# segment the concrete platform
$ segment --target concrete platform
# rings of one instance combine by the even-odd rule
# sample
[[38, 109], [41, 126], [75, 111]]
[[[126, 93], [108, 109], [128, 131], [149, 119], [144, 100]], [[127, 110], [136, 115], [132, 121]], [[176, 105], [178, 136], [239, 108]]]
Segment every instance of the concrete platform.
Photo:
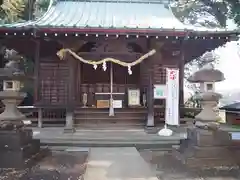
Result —
[[142, 149], [151, 148], [169, 150], [174, 146], [180, 145], [180, 140], [185, 138], [185, 134], [184, 131], [174, 131], [173, 136], [167, 137], [161, 137], [156, 134], [150, 134], [146, 133], [144, 129], [135, 129], [127, 128], [123, 130], [109, 129], [94, 130], [84, 129], [76, 129], [76, 133], [64, 133], [64, 128], [34, 128], [34, 138], [41, 140], [41, 145], [46, 147], [46, 145], [51, 147], [56, 146], [67, 146], [72, 147], [70, 146], [81, 147], [134, 147]]
[[90, 152], [86, 169], [83, 180], [137, 180], [135, 179], [144, 180], [158, 180], [155, 173], [151, 168], [149, 164], [142, 158], [136, 148], [132, 147], [126, 148], [94, 148], [90, 149]]

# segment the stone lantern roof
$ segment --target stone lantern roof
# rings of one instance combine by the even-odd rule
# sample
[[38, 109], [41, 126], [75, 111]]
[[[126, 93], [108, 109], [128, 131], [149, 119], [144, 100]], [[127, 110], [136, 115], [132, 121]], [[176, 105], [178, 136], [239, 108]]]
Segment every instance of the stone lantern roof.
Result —
[[27, 77], [26, 77], [24, 72], [19, 66], [19, 64], [22, 59], [22, 57], [14, 50], [6, 50], [5, 57], [6, 61], [7, 60], [9, 61], [6, 63], [4, 68], [0, 68], [0, 80], [17, 80], [21, 81], [29, 78]]
[[211, 82], [219, 82], [225, 80], [224, 74], [219, 70], [215, 69], [212, 67], [204, 68], [199, 70], [199, 71], [196, 72], [188, 78], [188, 81], [192, 83], [196, 83]]

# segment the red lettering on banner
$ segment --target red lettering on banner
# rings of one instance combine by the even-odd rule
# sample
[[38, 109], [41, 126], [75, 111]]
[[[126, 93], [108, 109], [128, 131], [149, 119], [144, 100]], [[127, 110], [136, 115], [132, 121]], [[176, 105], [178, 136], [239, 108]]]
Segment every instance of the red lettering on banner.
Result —
[[170, 75], [169, 76], [171, 80], [175, 80], [176, 78], [176, 72], [174, 71], [170, 71]]

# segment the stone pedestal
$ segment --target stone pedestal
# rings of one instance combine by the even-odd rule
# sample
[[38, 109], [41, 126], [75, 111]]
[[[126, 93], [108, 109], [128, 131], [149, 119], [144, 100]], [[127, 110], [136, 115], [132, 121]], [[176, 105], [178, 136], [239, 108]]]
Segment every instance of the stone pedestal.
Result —
[[21, 129], [23, 130], [12, 131], [6, 130], [0, 130], [0, 168], [15, 168], [19, 169], [27, 167], [33, 163], [37, 159], [42, 155], [44, 154], [41, 150], [41, 154], [40, 152], [40, 141], [38, 140], [33, 140], [32, 137], [32, 130], [25, 130]]
[[71, 111], [67, 111], [66, 116], [66, 125], [64, 129], [64, 133], [75, 133], [76, 131], [73, 124], [73, 112]]
[[0, 91], [0, 98], [3, 103], [5, 107], [4, 112], [0, 114], [0, 121], [10, 121], [13, 123], [17, 121], [19, 122], [20, 121], [25, 119], [26, 117], [18, 110], [17, 105], [25, 98], [26, 94], [26, 93], [14, 91]]
[[207, 168], [228, 167], [237, 167], [237, 161], [234, 157], [234, 153], [231, 150], [231, 135], [227, 132], [219, 130], [214, 131], [212, 130], [206, 130], [193, 127], [187, 129], [187, 133], [188, 137], [186, 140], [182, 140], [180, 146], [179, 150], [174, 150], [173, 155], [183, 163], [189, 167], [200, 168]]
[[196, 122], [195, 126], [202, 128], [210, 128], [217, 129], [219, 128], [219, 124], [217, 123], [217, 119], [218, 121], [220, 117], [219, 117], [214, 109], [217, 107], [218, 102], [221, 97], [222, 96], [218, 93], [212, 92], [203, 92], [205, 93], [201, 93], [198, 98], [201, 102], [202, 110], [199, 114], [195, 116]]

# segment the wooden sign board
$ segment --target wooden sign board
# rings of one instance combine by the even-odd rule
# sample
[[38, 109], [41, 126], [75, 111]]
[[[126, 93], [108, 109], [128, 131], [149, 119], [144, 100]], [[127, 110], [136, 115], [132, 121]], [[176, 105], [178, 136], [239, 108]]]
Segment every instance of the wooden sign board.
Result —
[[97, 108], [109, 108], [110, 104], [109, 105], [109, 100], [97, 100]]
[[141, 106], [140, 101], [140, 89], [128, 89], [128, 106]]

